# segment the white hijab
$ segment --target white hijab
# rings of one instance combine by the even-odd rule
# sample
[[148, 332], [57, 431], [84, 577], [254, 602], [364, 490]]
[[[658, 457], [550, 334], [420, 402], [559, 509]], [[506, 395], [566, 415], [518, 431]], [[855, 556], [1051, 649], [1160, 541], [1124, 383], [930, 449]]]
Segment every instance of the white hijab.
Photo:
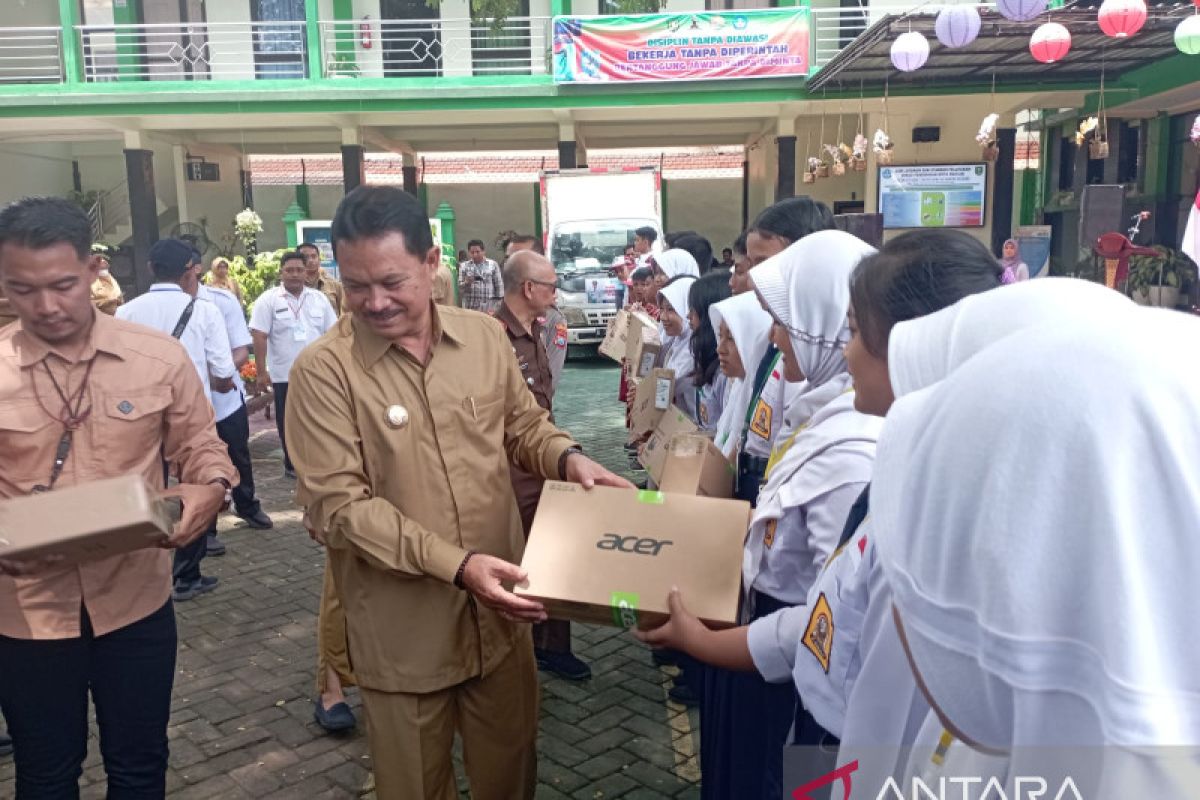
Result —
[[[1112, 746], [1085, 776], [1091, 789], [1118, 790], [1131, 779], [1156, 788], [1148, 796], [1186, 796], [1190, 791], [1171, 784], [1177, 775], [1133, 747], [1200, 743], [1200, 640], [1193, 632], [1200, 605], [1200, 538], [1194, 535], [1200, 515], [1200, 374], [1189, 365], [1200, 342], [1200, 320], [1166, 311], [1101, 304], [1061, 325], [1055, 319], [1009, 335], [968, 359], [943, 381], [895, 401], [880, 439], [871, 506], [880, 559], [917, 668], [944, 717], [973, 741], [1013, 752], [1010, 774], [1037, 774], [1021, 767], [1047, 768], [1036, 754], [1038, 746]], [[1183, 779], [1196, 782], [1193, 765]]]
[[1069, 278], [1048, 277], [1034, 281], [1021, 282], [964, 298], [955, 304], [932, 314], [895, 325], [889, 337], [888, 362], [891, 382], [895, 396], [900, 397], [941, 380], [966, 359], [1014, 331], [1042, 323], [1069, 324], [1081, 314], [1118, 313], [1129, 308], [1131, 300], [1099, 283]]
[[[653, 255], [654, 261], [670, 280], [683, 275], [699, 278], [700, 274], [699, 268], [693, 256], [688, 252], [681, 249], [670, 249], [658, 254]], [[681, 314], [686, 317], [686, 309]]]
[[683, 319], [683, 332], [678, 336], [672, 337], [664, 333], [664, 347], [666, 351], [663, 366], [668, 369], [673, 369], [677, 380], [692, 375], [695, 369], [694, 360], [691, 352], [690, 343], [692, 332], [687, 319], [689, 306], [688, 301], [690, 290], [695, 280], [693, 276], [685, 275], [678, 279], [674, 279], [660, 290], [660, 296], [666, 299], [675, 313]]
[[749, 405], [753, 399], [756, 368], [768, 349], [772, 320], [753, 293], [748, 292], [726, 299], [709, 307], [709, 314], [714, 330], [719, 333], [722, 321], [727, 326], [746, 373], [745, 377], [730, 379], [726, 401], [716, 428], [715, 443], [729, 459], [735, 454], [744, 428]]
[[[778, 518], [784, 509], [801, 505], [841, 485], [869, 482], [876, 438], [882, 420], [854, 411], [851, 383], [842, 349], [848, 341], [849, 278], [860, 260], [876, 250], [852, 235], [834, 229], [811, 234], [789, 246], [786, 250], [751, 270], [750, 276], [774, 316], [786, 325], [798, 365], [811, 388], [805, 395], [820, 402], [818, 409], [772, 469], [759, 496], [754, 519]], [[777, 276], [782, 279], [783, 292], [772, 291]], [[836, 448], [836, 458], [814, 458]]]

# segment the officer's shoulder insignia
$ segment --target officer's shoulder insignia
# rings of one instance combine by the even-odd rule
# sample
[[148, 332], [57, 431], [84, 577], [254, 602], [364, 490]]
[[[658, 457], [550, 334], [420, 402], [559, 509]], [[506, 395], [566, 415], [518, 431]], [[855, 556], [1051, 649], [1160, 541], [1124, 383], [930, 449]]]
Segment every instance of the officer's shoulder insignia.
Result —
[[771, 406], [764, 400], [760, 398], [756, 406], [751, 422], [751, 432], [765, 439], [770, 438], [772, 416], [773, 412]]
[[555, 327], [555, 335], [554, 342], [555, 346], [561, 349], [566, 347], [568, 342], [568, 327], [565, 321], [559, 321]]
[[834, 635], [834, 623], [830, 607], [823, 592], [821, 593], [811, 613], [809, 621], [803, 637], [803, 644], [817, 659], [826, 674], [829, 672], [831, 651]]

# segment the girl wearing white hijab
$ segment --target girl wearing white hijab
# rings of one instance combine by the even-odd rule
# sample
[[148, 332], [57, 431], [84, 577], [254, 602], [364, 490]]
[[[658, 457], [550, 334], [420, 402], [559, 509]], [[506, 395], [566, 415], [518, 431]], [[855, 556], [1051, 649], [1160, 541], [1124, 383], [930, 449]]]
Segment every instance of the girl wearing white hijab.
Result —
[[696, 279], [688, 274], [674, 279], [661, 289], [658, 298], [658, 303], [664, 344], [658, 360], [658, 366], [674, 371], [674, 404], [695, 422], [697, 418], [696, 395], [693, 377], [695, 365], [690, 345], [692, 331], [687, 321], [688, 299], [689, 290]]
[[771, 317], [762, 307], [754, 293], [743, 293], [709, 307], [709, 314], [713, 327], [718, 333], [718, 355], [722, 370], [730, 381], [726, 403], [716, 428], [715, 443], [730, 460], [736, 462], [737, 454], [745, 443], [750, 405], [754, 392], [754, 376], [747, 374], [747, 367], [753, 369], [762, 359], [770, 344]]
[[[1117, 318], [1108, 312], [1065, 326], [1050, 324], [1012, 334], [971, 358], [944, 381], [896, 401], [881, 442], [874, 508], [880, 560], [910, 663], [943, 724], [963, 742], [1008, 753], [1008, 776], [1042, 775], [1054, 791], [1064, 777], [1071, 776], [1082, 797], [1192, 797], [1198, 779], [1194, 753], [1173, 764], [1158, 746], [1200, 744], [1200, 682], [1195, 625], [1200, 538], [1193, 535], [1200, 512], [1200, 415], [1196, 414], [1200, 375], [1189, 363], [1200, 342], [1200, 320], [1167, 311], [1132, 308]], [[1050, 746], [1091, 747], [1086, 764], [1044, 750]]]
[[[794, 383], [807, 379], [818, 410], [790, 441], [790, 445], [769, 475], [747, 536], [743, 572], [745, 621], [803, 602], [819, 568], [835, 546], [850, 506], [870, 477], [875, 438], [881, 421], [856, 413], [842, 349], [848, 340], [849, 278], [858, 261], [875, 250], [853, 236], [836, 230], [812, 234], [751, 271], [751, 279], [774, 321], [772, 337], [783, 354], [785, 377]], [[727, 725], [709, 726], [728, 746], [703, 761], [705, 796], [736, 798], [781, 798], [781, 749], [795, 720], [795, 693], [790, 685], [770, 685], [751, 673], [731, 687]], [[672, 618], [665, 626], [638, 636], [656, 646], [673, 646], [719, 666], [745, 670], [749, 661], [745, 628], [712, 633], [688, 613], [675, 589], [670, 596]], [[711, 655], [696, 628], [732, 644], [736, 653], [730, 662]], [[798, 743], [815, 744], [825, 735], [809, 720], [798, 734]]]
[[682, 276], [700, 277], [700, 270], [693, 256], [685, 250], [679, 249], [671, 249], [652, 256], [653, 266], [656, 273], [666, 278], [664, 284]]

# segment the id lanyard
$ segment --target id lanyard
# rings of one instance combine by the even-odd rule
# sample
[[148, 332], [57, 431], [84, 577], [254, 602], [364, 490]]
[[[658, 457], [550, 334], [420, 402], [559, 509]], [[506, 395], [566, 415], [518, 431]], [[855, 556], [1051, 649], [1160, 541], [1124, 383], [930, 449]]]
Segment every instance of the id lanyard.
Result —
[[289, 292], [284, 290], [283, 295], [286, 302], [294, 317], [296, 324], [293, 330], [293, 339], [299, 342], [306, 341], [307, 336], [306, 329], [300, 313], [307, 298], [307, 294], [302, 291], [299, 302], [295, 304]]

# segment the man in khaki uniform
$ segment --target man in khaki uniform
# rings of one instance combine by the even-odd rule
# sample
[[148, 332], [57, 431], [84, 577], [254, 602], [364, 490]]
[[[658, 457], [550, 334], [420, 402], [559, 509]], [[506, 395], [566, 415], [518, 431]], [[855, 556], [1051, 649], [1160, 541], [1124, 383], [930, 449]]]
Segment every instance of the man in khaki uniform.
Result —
[[325, 337], [306, 348], [293, 366], [287, 414], [300, 501], [307, 506], [312, 528], [325, 537], [331, 571], [346, 612], [350, 658], [364, 701], [379, 800], [456, 799], [451, 753], [456, 732], [463, 740], [466, 768], [474, 800], [532, 799], [536, 782], [537, 681], [528, 623], [546, 620], [545, 608], [504, 589], [526, 577], [518, 566], [524, 542], [508, 470], [509, 458], [539, 477], [626, 487], [631, 485], [584, 456], [568, 436], [554, 427], [528, 390], [500, 325], [485, 315], [432, 303], [431, 286], [439, 261], [427, 218], [414, 198], [395, 187], [360, 186], [343, 198], [331, 226], [350, 310]]
[[320, 249], [314, 244], [306, 242], [297, 246], [296, 250], [303, 255], [305, 266], [305, 285], [322, 293], [329, 301], [335, 312], [340, 315], [345, 311], [344, 300], [344, 289], [341, 283], [327, 274], [321, 265]]
[[[546, 352], [550, 362], [553, 390], [558, 386], [568, 353], [568, 327], [565, 317], [555, 304], [556, 298], [552, 298], [550, 303], [541, 314], [541, 334]], [[532, 251], [544, 256], [543, 248], [536, 237], [529, 235], [518, 235], [510, 239], [506, 247], [506, 257], [522, 251]]]
[[100, 261], [100, 269], [96, 279], [91, 285], [91, 296], [93, 305], [103, 313], [113, 316], [124, 301], [122, 289], [110, 272], [110, 263], [108, 250], [102, 246], [93, 245], [92, 252]]

